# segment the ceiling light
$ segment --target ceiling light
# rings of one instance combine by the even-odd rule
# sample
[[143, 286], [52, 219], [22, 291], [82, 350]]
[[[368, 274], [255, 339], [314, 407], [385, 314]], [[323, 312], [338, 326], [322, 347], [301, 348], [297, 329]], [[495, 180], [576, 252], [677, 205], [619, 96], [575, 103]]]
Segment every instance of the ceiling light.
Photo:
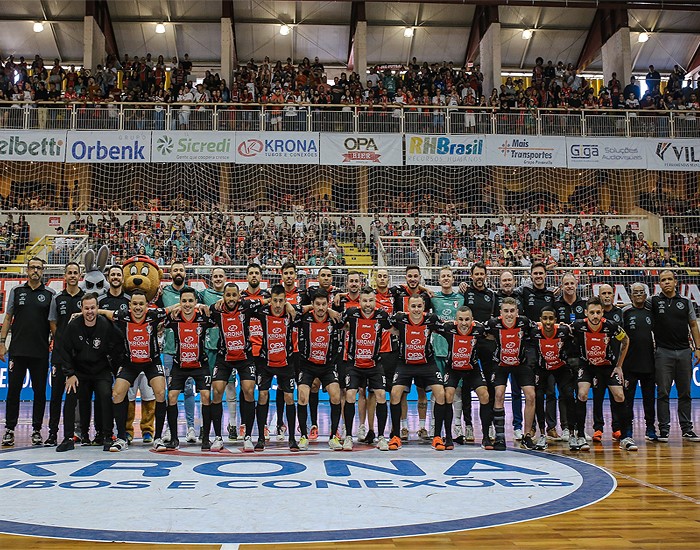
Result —
[[644, 32], [643, 32], [639, 34], [638, 38], [638, 42], [640, 43], [644, 43], [648, 41], [649, 40], [649, 36], [648, 33]]
[[288, 25], [284, 24], [280, 26], [280, 34], [284, 36], [290, 35], [291, 29]]
[[527, 40], [531, 39], [533, 35], [533, 31], [529, 29], [526, 29], [522, 31], [522, 39]]
[[43, 31], [44, 29], [44, 24], [41, 22], [35, 22], [33, 26], [33, 29], [35, 33], [39, 33]]
[[404, 37], [409, 38], [414, 36], [414, 31], [413, 27], [406, 27], [403, 32]]
[[163, 34], [166, 32], [165, 25], [162, 23], [158, 23], [157, 25], [156, 23], [155, 32], [158, 34]]

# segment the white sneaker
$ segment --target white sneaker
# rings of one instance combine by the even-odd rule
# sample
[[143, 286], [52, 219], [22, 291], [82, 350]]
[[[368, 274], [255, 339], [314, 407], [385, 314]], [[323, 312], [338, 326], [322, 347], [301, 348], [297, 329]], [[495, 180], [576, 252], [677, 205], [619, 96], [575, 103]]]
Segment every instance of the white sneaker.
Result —
[[473, 442], [475, 441], [474, 430], [473, 426], [468, 424], [465, 428], [465, 433], [464, 438], [466, 442]]
[[426, 428], [419, 428], [419, 429], [416, 434], [418, 438], [422, 440], [426, 440], [430, 439], [430, 436]]
[[216, 436], [214, 440], [211, 444], [210, 450], [213, 452], [220, 452], [224, 447], [224, 445], [222, 437], [218, 436]]
[[409, 437], [409, 432], [408, 428], [404, 427], [402, 427], [400, 431], [400, 437], [401, 441], [408, 441]]
[[584, 432], [585, 438], [588, 442], [592, 441], [592, 436], [589, 434]]
[[388, 443], [385, 437], [384, 436], [380, 436], [377, 441], [376, 447], [381, 451], [387, 451], [389, 450]]
[[620, 449], [626, 450], [629, 451], [637, 451], [638, 449], [637, 445], [631, 437], [627, 437], [627, 438], [622, 439], [619, 444]]
[[329, 448], [334, 451], [339, 451], [343, 450], [343, 445], [340, 441], [338, 437], [334, 435], [334, 436], [329, 439]]
[[514, 439], [517, 441], [521, 441], [523, 436], [523, 433], [521, 429], [515, 429], [514, 432]]
[[186, 437], [186, 442], [189, 443], [196, 443], [197, 441], [197, 435], [195, 430], [194, 427], [188, 427]]
[[299, 449], [301, 451], [307, 451], [309, 447], [309, 441], [307, 437], [305, 436], [301, 436], [298, 443]]
[[165, 443], [169, 442], [171, 439], [171, 433], [169, 427], [166, 426], [165, 431], [161, 439]]
[[588, 451], [590, 450], [590, 446], [588, 442], [586, 437], [578, 437], [577, 439], [577, 443], [579, 447], [579, 450], [584, 451]]
[[287, 438], [287, 429], [286, 425], [282, 425], [277, 431], [276, 437], [277, 441], [285, 441]]
[[250, 436], [244, 436], [243, 452], [254, 452], [254, 445]]
[[548, 445], [547, 441], [547, 437], [543, 434], [541, 434], [535, 443], [534, 449], [536, 450], [540, 450], [542, 451], [547, 449]]
[[128, 449], [128, 442], [122, 439], [117, 438], [112, 444], [110, 448], [110, 452], [120, 452], [125, 450]]
[[162, 438], [158, 438], [153, 441], [152, 447], [155, 452], [163, 452], [167, 451], [167, 448]]
[[561, 441], [564, 442], [568, 442], [570, 438], [570, 432], [568, 428], [567, 428], [563, 430], [561, 436]]
[[359, 426], [357, 434], [357, 438], [359, 442], [363, 442], [366, 438], [367, 434], [367, 430], [366, 426], [363, 424]]
[[353, 447], [353, 443], [352, 436], [347, 435], [349, 436], [346, 436], [343, 442], [343, 451], [352, 451]]

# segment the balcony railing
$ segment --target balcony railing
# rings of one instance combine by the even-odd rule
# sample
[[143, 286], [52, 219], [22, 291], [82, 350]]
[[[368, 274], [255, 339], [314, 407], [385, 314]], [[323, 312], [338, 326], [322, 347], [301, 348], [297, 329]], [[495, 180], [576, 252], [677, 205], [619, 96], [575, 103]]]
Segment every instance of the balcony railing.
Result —
[[0, 129], [27, 130], [77, 130], [260, 131], [367, 133], [466, 134], [506, 134], [556, 136], [694, 138], [700, 137], [700, 113], [692, 111], [524, 109], [503, 111], [486, 107], [477, 108], [391, 105], [387, 107], [373, 106], [292, 104], [228, 104], [98, 103], [34, 103], [0, 102]]

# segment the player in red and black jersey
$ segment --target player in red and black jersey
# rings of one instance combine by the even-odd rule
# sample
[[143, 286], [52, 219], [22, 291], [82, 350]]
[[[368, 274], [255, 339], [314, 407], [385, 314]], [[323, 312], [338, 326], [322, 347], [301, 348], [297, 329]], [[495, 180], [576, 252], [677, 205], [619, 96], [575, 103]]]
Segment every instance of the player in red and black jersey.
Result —
[[211, 426], [210, 399], [211, 376], [205, 344], [205, 334], [207, 329], [215, 326], [208, 316], [197, 307], [197, 293], [192, 287], [184, 286], [180, 292], [179, 307], [172, 316], [166, 317], [164, 327], [173, 331], [175, 350], [168, 388], [168, 404], [167, 415], [171, 438], [166, 444], [167, 451], [179, 449], [179, 441], [177, 434], [178, 396], [184, 390], [187, 379], [192, 377], [196, 389], [200, 394], [202, 418], [202, 433], [201, 450], [210, 450], [211, 444], [209, 437]]
[[238, 286], [234, 283], [228, 283], [224, 286], [223, 303], [220, 309], [215, 305], [210, 312], [211, 321], [220, 330], [216, 363], [213, 370], [211, 416], [215, 434], [215, 439], [211, 447], [211, 451], [220, 451], [223, 447], [223, 440], [221, 436], [221, 430], [223, 411], [222, 400], [228, 381], [237, 372], [240, 378], [243, 397], [240, 401], [240, 410], [242, 423], [245, 427], [243, 452], [253, 452], [253, 445], [251, 439], [253, 425], [255, 420], [255, 402], [254, 398], [255, 382], [255, 364], [252, 359], [251, 341], [248, 335], [249, 324], [245, 321], [251, 302], [241, 300]]
[[[408, 265], [405, 270], [405, 284], [393, 286], [389, 290], [393, 300], [393, 312], [408, 312], [408, 307], [409, 301], [412, 296], [419, 296], [424, 302], [424, 311], [431, 311], [431, 296], [428, 290], [420, 284], [422, 275], [419, 266], [415, 265]], [[417, 433], [418, 437], [422, 439], [428, 439], [429, 435], [426, 428], [427, 408], [427, 399], [425, 390], [421, 387], [417, 388], [418, 396], [418, 401], [417, 405], [419, 418], [419, 429]], [[407, 400], [405, 394], [402, 399], [402, 404], [401, 429], [400, 436], [403, 441], [407, 441], [409, 436], [407, 417]], [[393, 373], [392, 380], [389, 384], [393, 384]]]
[[574, 380], [573, 373], [569, 365], [567, 351], [570, 347], [573, 339], [570, 327], [565, 324], [557, 323], [557, 311], [551, 306], [544, 306], [540, 314], [540, 321], [530, 332], [530, 338], [537, 355], [536, 380], [536, 416], [541, 434], [535, 443], [535, 450], [545, 450], [547, 446], [547, 428], [545, 416], [545, 395], [549, 388], [549, 377], [553, 378], [559, 393], [559, 397], [564, 407], [564, 416], [567, 420], [569, 432], [574, 429]]
[[506, 385], [510, 375], [516, 379], [525, 396], [524, 425], [528, 430], [521, 442], [522, 447], [532, 449], [534, 445], [530, 431], [533, 427], [535, 408], [535, 381], [534, 366], [528, 363], [527, 358], [528, 335], [534, 324], [526, 317], [518, 314], [518, 305], [514, 298], [509, 297], [502, 300], [499, 317], [491, 318], [485, 325], [486, 333], [497, 342], [493, 357], [494, 370], [492, 374], [492, 383], [495, 389], [494, 416], [494, 424], [496, 436], [493, 446], [495, 450], [506, 450], [504, 401]]
[[[474, 321], [471, 309], [467, 306], [462, 306], [457, 309], [455, 322], [448, 322], [436, 332], [446, 339], [448, 346], [448, 354], [446, 360], [445, 387], [445, 396], [447, 404], [445, 411], [445, 426], [451, 426], [453, 413], [452, 405], [456, 391], [461, 381], [464, 392], [476, 391], [480, 404], [480, 418], [482, 425], [482, 448], [490, 450], [494, 447], [488, 432], [493, 417], [486, 380], [480, 366], [477, 354], [477, 342], [486, 337], [483, 325]], [[451, 430], [447, 429], [445, 445], [447, 449], [453, 446], [451, 435]]]
[[[578, 388], [578, 397], [576, 401], [576, 421], [577, 439], [573, 446], [570, 438], [570, 449], [575, 450], [588, 450], [584, 432], [586, 416], [586, 404], [591, 386], [606, 385], [613, 398], [611, 406], [615, 408], [622, 433], [626, 434], [629, 430], [629, 414], [624, 402], [624, 379], [622, 367], [627, 353], [629, 339], [623, 328], [615, 322], [604, 318], [603, 305], [600, 297], [591, 297], [586, 304], [586, 319], [575, 321], [572, 327], [580, 351], [581, 363], [577, 376]], [[626, 438], [620, 442], [620, 447], [629, 450], [638, 450], [632, 438]], [[619, 357], [617, 351], [614, 342], [619, 342]]]
[[[319, 269], [317, 276], [319, 285], [317, 286], [308, 287], [301, 297], [301, 306], [311, 306], [316, 291], [321, 289], [327, 292], [331, 303], [339, 289], [333, 285], [333, 273], [330, 267], [324, 266]], [[311, 420], [311, 428], [309, 432], [309, 439], [314, 440], [318, 438], [318, 408], [319, 398], [318, 394], [321, 385], [320, 380], [316, 379], [312, 384], [309, 397], [309, 413]]]
[[294, 325], [298, 329], [299, 357], [298, 396], [298, 412], [301, 435], [298, 447], [302, 450], [308, 450], [307, 418], [307, 405], [311, 387], [317, 378], [329, 395], [331, 406], [331, 426], [329, 444], [330, 450], [342, 450], [343, 447], [336, 434], [341, 415], [340, 392], [337, 369], [339, 350], [340, 331], [343, 327], [341, 320], [333, 320], [328, 313], [329, 299], [327, 292], [323, 289], [319, 289], [314, 292], [312, 303], [312, 310], [295, 318]]
[[[386, 378], [381, 363], [381, 351], [384, 333], [391, 328], [388, 314], [376, 306], [375, 290], [366, 286], [360, 293], [360, 308], [352, 307], [346, 310], [343, 317], [344, 324], [347, 330], [346, 351], [348, 359], [348, 367], [346, 373], [346, 398], [344, 408], [344, 416], [347, 436], [342, 446], [348, 450], [352, 449], [352, 430], [355, 413], [355, 397], [358, 389], [368, 388], [372, 392], [378, 419], [378, 437], [377, 448], [383, 451], [388, 450], [388, 444], [384, 436], [387, 417], [386, 394]], [[374, 442], [373, 421], [371, 414], [370, 429], [364, 440], [369, 443]]]
[[413, 382], [420, 388], [432, 390], [435, 398], [435, 428], [432, 446], [437, 450], [446, 450], [441, 436], [445, 415], [445, 406], [443, 377], [435, 362], [431, 339], [432, 332], [440, 328], [442, 324], [436, 315], [425, 312], [425, 302], [422, 296], [415, 295], [409, 298], [408, 305], [409, 313], [397, 312], [391, 317], [391, 322], [397, 334], [399, 349], [399, 363], [396, 370], [391, 396], [392, 435], [389, 445], [389, 450], [396, 450], [401, 447], [400, 429], [401, 413], [401, 401], [405, 391], [409, 390]]
[[115, 311], [100, 309], [99, 313], [112, 320], [119, 331], [125, 344], [125, 357], [117, 372], [112, 392], [112, 399], [114, 406], [114, 415], [117, 428], [117, 439], [112, 446], [116, 452], [127, 448], [127, 433], [126, 428], [128, 412], [128, 402], [125, 398], [129, 389], [141, 372], [147, 377], [148, 383], [154, 391], [156, 401], [155, 414], [156, 421], [153, 448], [159, 451], [165, 449], [161, 436], [166, 414], [165, 390], [166, 386], [165, 372], [161, 360], [157, 334], [159, 325], [164, 321], [168, 313], [168, 309], [159, 308], [149, 309], [146, 295], [142, 290], [136, 289], [131, 294], [128, 311], [120, 310]]
[[[458, 387], [462, 382], [462, 390], [465, 394], [474, 391], [479, 399], [479, 415], [483, 437], [481, 443], [481, 448], [493, 450], [493, 442], [489, 436], [489, 427], [493, 419], [493, 408], [489, 403], [489, 395], [486, 379], [482, 371], [477, 352], [477, 343], [487, 336], [483, 325], [474, 320], [471, 309], [467, 306], [462, 306], [457, 309], [454, 322], [447, 322], [438, 333], [447, 340], [447, 352], [445, 378], [445, 399], [447, 403], [445, 410], [445, 426], [452, 426], [452, 404]], [[445, 448], [453, 446], [450, 430], [446, 431]]]
[[262, 328], [262, 338], [259, 361], [256, 365], [256, 380], [259, 392], [256, 413], [258, 428], [258, 440], [254, 448], [255, 451], [263, 451], [265, 446], [265, 429], [269, 407], [269, 392], [273, 377], [277, 378], [278, 390], [284, 393], [286, 415], [289, 428], [289, 449], [297, 452], [299, 448], [294, 433], [296, 422], [296, 412], [294, 402], [295, 373], [292, 361], [294, 346], [292, 330], [293, 320], [287, 307], [285, 288], [281, 284], [272, 286], [269, 306], [258, 304], [252, 307], [247, 322], [259, 321]]

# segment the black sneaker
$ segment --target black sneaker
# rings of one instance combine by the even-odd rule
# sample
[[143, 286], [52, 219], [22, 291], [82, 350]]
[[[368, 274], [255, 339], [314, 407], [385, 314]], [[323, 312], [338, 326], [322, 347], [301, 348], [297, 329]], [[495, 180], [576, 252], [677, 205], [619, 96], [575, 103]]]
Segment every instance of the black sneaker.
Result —
[[92, 440], [91, 445], [94, 446], [103, 446], [104, 442], [104, 437], [101, 432], [97, 432], [94, 439]]
[[520, 447], [524, 449], [533, 450], [535, 449], [535, 444], [532, 439], [532, 436], [529, 434], [525, 434], [522, 438], [520, 443]]
[[15, 445], [14, 430], [8, 429], [7, 429], [3, 437], [2, 442], [2, 446], [5, 447], [12, 447]]
[[64, 452], [72, 450], [74, 450], [75, 446], [75, 444], [72, 438], [64, 438], [64, 440], [56, 447], [56, 451], [59, 452]]
[[254, 448], [254, 451], [259, 452], [263, 451], [265, 447], [265, 439], [263, 438], [259, 438]]
[[668, 442], [669, 440], [669, 432], [667, 431], [663, 431], [663, 429], [660, 433], [658, 437], [658, 441], [661, 442]]
[[47, 438], [44, 442], [44, 446], [48, 447], [57, 446], [57, 434], [55, 433], [49, 433], [49, 434]]
[[109, 440], [103, 440], [102, 449], [105, 452], [111, 452], [111, 450], [112, 442], [110, 438]]
[[289, 450], [292, 452], [299, 452], [300, 450], [298, 443], [295, 438], [293, 438], [289, 440]]
[[202, 439], [201, 446], [201, 450], [204, 451], [210, 451], [211, 449], [211, 441], [208, 439]]
[[481, 445], [482, 449], [489, 450], [494, 450], [494, 443], [492, 439], [487, 435], [485, 435], [482, 439]]
[[694, 431], [690, 430], [685, 432], [682, 435], [682, 439], [685, 441], [696, 442], [700, 442], [700, 438]]
[[499, 451], [504, 451], [507, 449], [505, 439], [503, 438], [498, 438], [494, 441], [493, 448], [494, 450]]
[[179, 439], [176, 437], [172, 437], [169, 441], [165, 443], [165, 446], [168, 451], [173, 451], [179, 449]]
[[365, 438], [362, 442], [368, 444], [373, 444], [376, 437], [376, 436], [375, 432], [371, 429], [370, 430], [369, 429]]
[[84, 434], [82, 435], [81, 436], [81, 446], [90, 446], [92, 445], [92, 441], [90, 440], [89, 435]]
[[444, 441], [445, 450], [454, 450], [454, 442], [452, 438], [453, 437], [445, 437], [443, 441]]
[[[465, 437], [462, 435], [460, 435], [454, 438], [454, 442], [460, 445], [464, 445], [466, 443], [465, 441]], [[482, 449], [483, 447], [483, 439], [482, 441]]]
[[32, 446], [43, 446], [43, 439], [39, 430], [34, 430], [32, 434], [31, 439]]

